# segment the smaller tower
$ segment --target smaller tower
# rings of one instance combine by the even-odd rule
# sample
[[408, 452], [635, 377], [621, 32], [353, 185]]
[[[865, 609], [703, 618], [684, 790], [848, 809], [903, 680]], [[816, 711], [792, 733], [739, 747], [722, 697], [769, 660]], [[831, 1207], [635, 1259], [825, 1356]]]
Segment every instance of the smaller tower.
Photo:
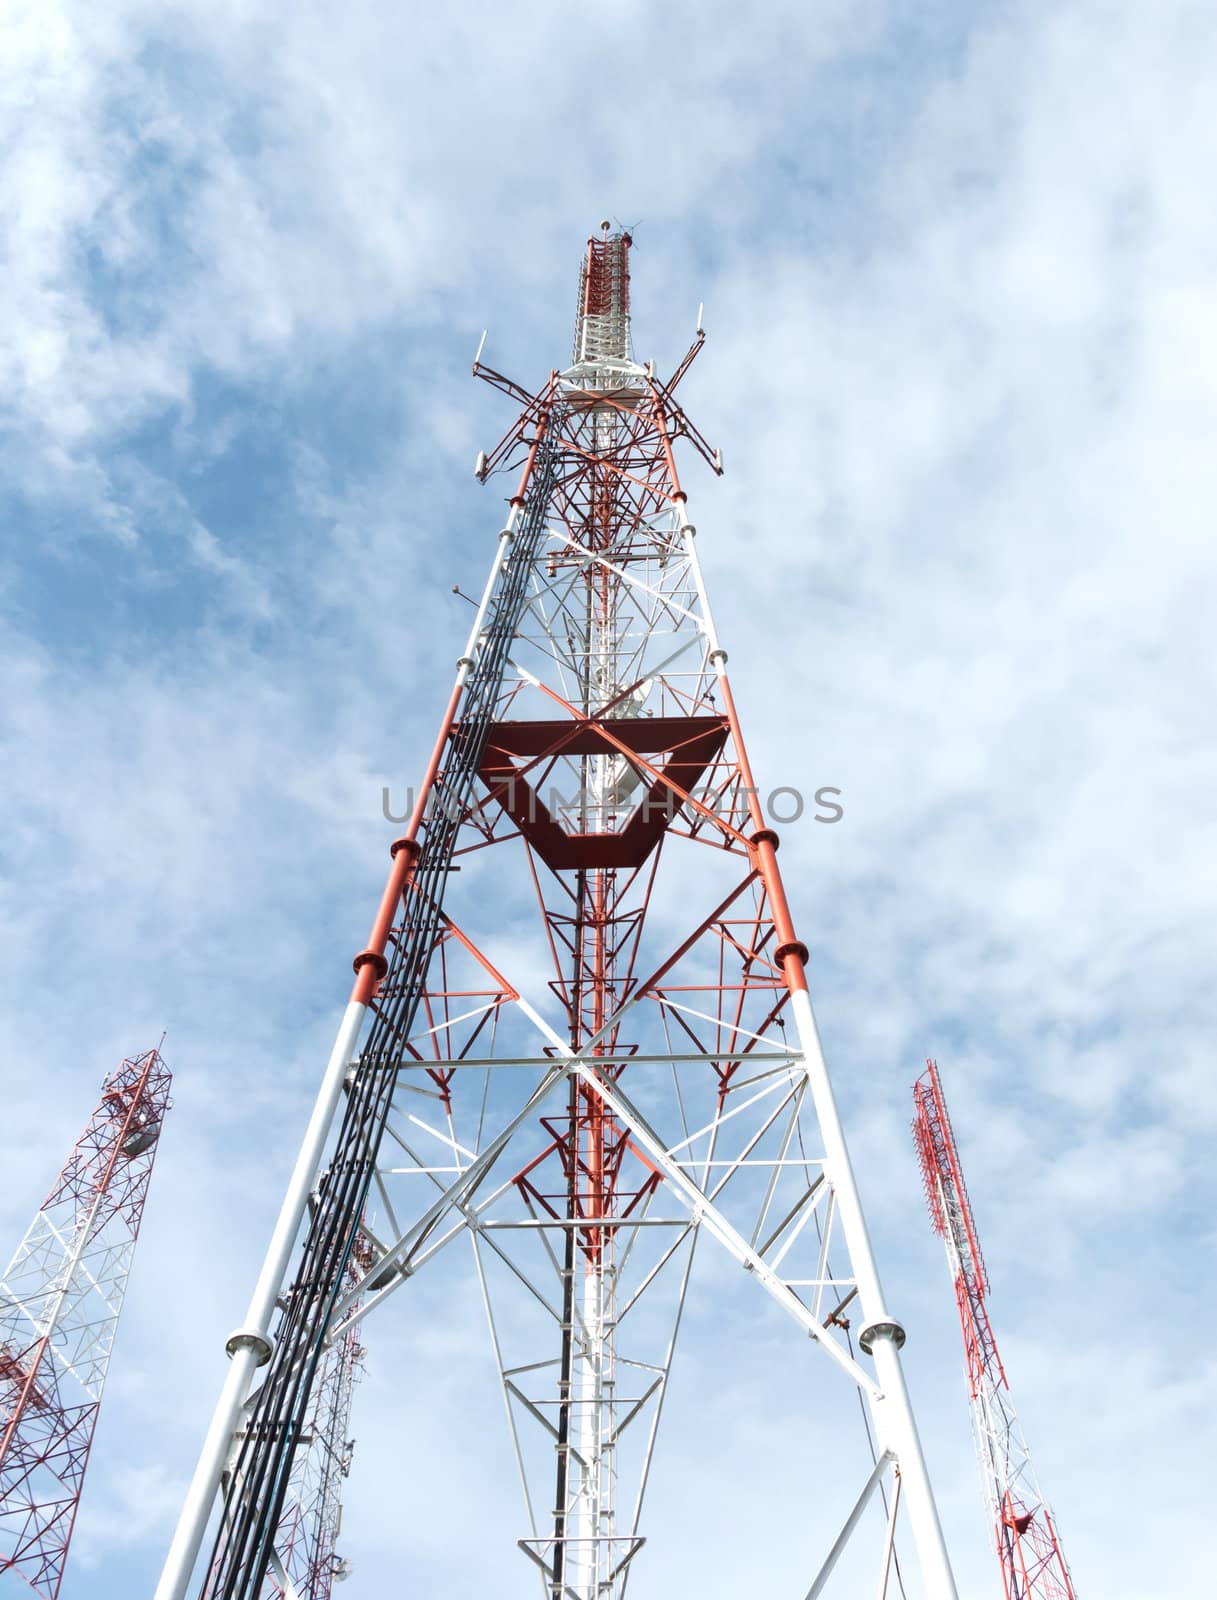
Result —
[[977, 1452], [1003, 1578], [1005, 1600], [1077, 1600], [1052, 1516], [1040, 1491], [1029, 1452], [1013, 1403], [987, 1310], [989, 1281], [936, 1062], [928, 1059], [926, 1070], [914, 1086], [914, 1131], [932, 1224], [945, 1243], [961, 1322]]
[[[337, 1554], [337, 1541], [341, 1530], [342, 1485], [349, 1473], [355, 1441], [351, 1437], [351, 1407], [354, 1387], [360, 1375], [365, 1352], [360, 1340], [361, 1324], [357, 1319], [360, 1300], [352, 1302], [348, 1323], [323, 1355], [314, 1384], [306, 1426], [293, 1465], [285, 1507], [278, 1526], [264, 1590], [264, 1600], [330, 1600], [333, 1584], [349, 1576], [351, 1564]], [[372, 1262], [372, 1249], [360, 1234], [343, 1280], [345, 1289], [356, 1290]]]
[[47, 1600], [58, 1597], [112, 1347], [169, 1095], [171, 1075], [157, 1048], [125, 1061], [105, 1082], [98, 1105], [0, 1281], [0, 1597], [16, 1594], [18, 1578]]

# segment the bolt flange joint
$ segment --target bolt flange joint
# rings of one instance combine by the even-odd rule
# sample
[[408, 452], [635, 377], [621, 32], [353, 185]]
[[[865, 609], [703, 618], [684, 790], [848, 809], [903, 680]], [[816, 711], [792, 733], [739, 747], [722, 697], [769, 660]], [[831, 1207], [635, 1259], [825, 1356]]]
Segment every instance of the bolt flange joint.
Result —
[[906, 1341], [906, 1333], [902, 1324], [890, 1315], [884, 1314], [867, 1323], [859, 1332], [859, 1343], [863, 1351], [868, 1355], [873, 1354], [875, 1342], [880, 1339], [890, 1339], [897, 1350], [902, 1349]]
[[360, 973], [363, 967], [369, 965], [373, 967], [378, 979], [383, 979], [387, 973], [388, 967], [388, 961], [382, 953], [366, 948], [354, 957], [353, 968], [356, 974]]
[[235, 1330], [228, 1338], [225, 1345], [226, 1352], [231, 1359], [241, 1350], [254, 1350], [256, 1357], [256, 1365], [261, 1368], [269, 1361], [272, 1351], [271, 1342], [257, 1328], [246, 1327]]

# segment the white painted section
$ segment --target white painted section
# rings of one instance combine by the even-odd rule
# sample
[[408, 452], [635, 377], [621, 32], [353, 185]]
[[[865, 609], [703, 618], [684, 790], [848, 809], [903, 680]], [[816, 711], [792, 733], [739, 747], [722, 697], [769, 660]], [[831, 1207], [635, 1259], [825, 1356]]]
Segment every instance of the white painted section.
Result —
[[637, 1141], [662, 1173], [671, 1190], [682, 1198], [699, 1227], [717, 1240], [815, 1341], [818, 1347], [870, 1397], [878, 1398], [878, 1387], [838, 1341], [764, 1258], [755, 1251], [671, 1154], [621, 1088], [620, 1081], [608, 1082], [584, 1056], [571, 1057], [570, 1064], [594, 1088], [606, 1106], [631, 1130]]
[[244, 1323], [229, 1341], [231, 1362], [165, 1562], [153, 1600], [184, 1600], [217, 1494], [243, 1404], [256, 1369], [270, 1352], [270, 1323], [318, 1172], [342, 1089], [368, 1008], [351, 1000], [344, 1013]]
[[880, 1455], [804, 1600], [818, 1600], [824, 1589], [841, 1555], [848, 1544], [874, 1492], [892, 1461], [891, 1455], [885, 1452]]
[[471, 673], [499, 575], [518, 528], [523, 509], [518, 505], [513, 505], [504, 527], [500, 532], [499, 539], [483, 595], [473, 622], [463, 655], [459, 658], [457, 684], [463, 686]]
[[[959, 1600], [945, 1542], [905, 1382], [895, 1334], [878, 1330], [874, 1336], [873, 1359], [881, 1393], [871, 1401], [880, 1447], [893, 1453], [899, 1466], [910, 1524], [929, 1600]], [[889, 1320], [857, 1187], [810, 1000], [807, 990], [794, 990], [791, 1004], [825, 1150], [825, 1168], [834, 1189], [840, 1220], [855, 1278], [864, 1322], [873, 1323]]]
[[720, 675], [725, 664], [725, 655], [722, 651], [709, 602], [699, 558], [696, 548], [696, 529], [689, 519], [685, 502], [677, 501], [677, 509], [682, 538], [698, 596], [702, 615], [702, 622], [712, 661], [716, 655], [722, 655], [722, 660], [714, 663]]
[[576, 1269], [583, 1271], [582, 1306], [575, 1332], [580, 1348], [577, 1359], [576, 1432], [579, 1461], [572, 1462], [579, 1476], [579, 1488], [569, 1526], [570, 1530], [565, 1574], [571, 1594], [582, 1600], [597, 1600], [600, 1463], [600, 1365], [603, 1358], [603, 1327], [599, 1301], [600, 1273], [582, 1260]]

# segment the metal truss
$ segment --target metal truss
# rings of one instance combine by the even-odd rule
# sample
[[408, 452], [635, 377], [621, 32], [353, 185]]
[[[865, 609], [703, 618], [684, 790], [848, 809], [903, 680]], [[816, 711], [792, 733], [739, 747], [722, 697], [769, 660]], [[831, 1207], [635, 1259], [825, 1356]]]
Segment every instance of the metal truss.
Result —
[[164, 1116], [168, 1108], [171, 1075], [157, 1049], [127, 1060], [106, 1081], [93, 1115], [0, 1281], [0, 1596], [26, 1586], [50, 1600], [59, 1593], [103, 1389]]
[[[343, 1485], [350, 1472], [355, 1442], [350, 1435], [353, 1392], [366, 1354], [353, 1321], [328, 1343], [312, 1392], [306, 1429], [294, 1458], [286, 1503], [271, 1553], [262, 1600], [329, 1600], [334, 1584], [350, 1576], [352, 1564], [336, 1552], [341, 1523]], [[373, 1258], [370, 1245], [360, 1238], [346, 1274], [347, 1286], [357, 1288]]]
[[[904, 1570], [934, 1600], [956, 1596], [899, 1361], [904, 1332], [884, 1301], [806, 986], [807, 947], [798, 939], [742, 737], [672, 448], [683, 437], [716, 469], [722, 465], [674, 399], [703, 335], [666, 385], [630, 354], [627, 235], [590, 240], [581, 280], [575, 363], [532, 395], [484, 366], [474, 370], [520, 403], [520, 418], [478, 468], [481, 477], [518, 465], [521, 476], [413, 815], [393, 849], [393, 866], [247, 1320], [229, 1342], [230, 1370], [156, 1597], [183, 1600], [223, 1472], [222, 1506], [202, 1595], [223, 1600], [259, 1593], [316, 1363], [451, 1246], [469, 1250], [481, 1289], [524, 1501], [523, 1551], [547, 1600], [620, 1600], [645, 1542], [645, 1497], [696, 1255], [704, 1234], [791, 1324], [793, 1361], [809, 1345], [833, 1382], [861, 1396], [873, 1446], [840, 1496], [841, 1532], [809, 1575], [809, 1593], [889, 1592], [898, 1524], [910, 1526], [915, 1554]], [[347, 1276], [357, 1240], [371, 1250], [365, 1270]], [[308, 1210], [303, 1249], [289, 1281], [289, 1260]]]
[[1014, 1406], [988, 1313], [989, 1280], [936, 1062], [927, 1061], [927, 1068], [914, 1087], [915, 1118], [913, 1126], [933, 1228], [944, 1240], [961, 1322], [970, 1394], [973, 1431], [982, 1482], [1002, 1573], [1005, 1600], [1075, 1600], [1075, 1592], [1051, 1512], [1040, 1491], [1028, 1446]]

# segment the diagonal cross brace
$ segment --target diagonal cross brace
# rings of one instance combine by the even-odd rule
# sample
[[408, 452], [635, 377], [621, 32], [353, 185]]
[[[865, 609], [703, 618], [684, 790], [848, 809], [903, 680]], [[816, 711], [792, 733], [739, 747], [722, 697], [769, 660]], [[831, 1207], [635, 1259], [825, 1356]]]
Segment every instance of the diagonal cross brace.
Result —
[[621, 1122], [628, 1126], [641, 1146], [697, 1219], [744, 1268], [752, 1273], [764, 1289], [874, 1401], [882, 1398], [882, 1393], [871, 1376], [846, 1354], [822, 1323], [749, 1243], [669, 1154], [662, 1141], [616, 1083], [609, 1083], [589, 1061], [573, 1059], [572, 1066]]

